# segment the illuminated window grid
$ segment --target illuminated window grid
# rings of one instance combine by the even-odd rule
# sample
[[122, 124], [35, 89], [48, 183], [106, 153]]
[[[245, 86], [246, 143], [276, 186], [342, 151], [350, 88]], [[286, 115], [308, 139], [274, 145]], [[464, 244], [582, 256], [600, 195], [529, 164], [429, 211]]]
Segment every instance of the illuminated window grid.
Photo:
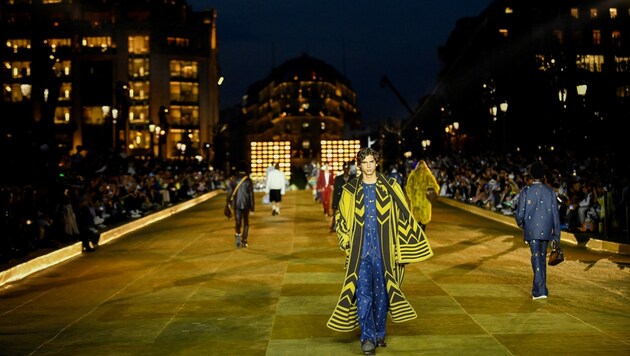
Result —
[[337, 174], [342, 172], [343, 163], [346, 162], [355, 160], [356, 154], [359, 150], [361, 146], [359, 140], [321, 140], [321, 164], [328, 163], [332, 169], [333, 173]]
[[291, 146], [289, 141], [266, 141], [262, 142], [251, 142], [250, 146], [251, 150], [251, 172], [250, 176], [253, 181], [264, 181], [266, 177], [266, 170], [268, 166], [274, 163], [278, 163], [281, 171], [283, 171], [287, 179], [290, 180], [291, 174]]

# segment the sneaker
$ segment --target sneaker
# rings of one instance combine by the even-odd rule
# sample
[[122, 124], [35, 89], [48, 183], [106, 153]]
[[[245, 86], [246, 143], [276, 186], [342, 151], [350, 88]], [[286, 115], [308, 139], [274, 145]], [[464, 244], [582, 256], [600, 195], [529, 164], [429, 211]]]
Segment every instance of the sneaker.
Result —
[[387, 346], [384, 338], [382, 339], [378, 339], [376, 343], [376, 347], [380, 347], [383, 348]]
[[541, 295], [539, 296], [532, 296], [532, 299], [535, 300], [543, 299], [547, 299], [547, 295]]
[[366, 341], [362, 341], [362, 343], [361, 348], [365, 355], [374, 355], [375, 353], [375, 346], [372, 342], [371, 340], [364, 340]]

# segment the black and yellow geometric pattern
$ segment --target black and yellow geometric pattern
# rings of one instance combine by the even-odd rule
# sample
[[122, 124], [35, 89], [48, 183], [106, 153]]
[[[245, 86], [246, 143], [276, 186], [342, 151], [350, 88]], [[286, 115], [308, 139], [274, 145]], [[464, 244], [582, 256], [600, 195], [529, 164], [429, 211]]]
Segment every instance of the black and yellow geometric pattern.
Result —
[[[377, 173], [376, 205], [379, 228], [379, 236], [385, 270], [384, 275], [390, 308], [389, 312], [393, 322], [403, 322], [416, 318], [417, 314], [405, 297], [401, 289], [406, 264], [421, 261], [431, 257], [433, 253], [423, 231], [409, 212], [404, 196], [400, 187], [393, 179], [389, 181]], [[363, 188], [359, 177], [345, 184], [339, 204], [339, 211], [336, 217], [340, 248], [347, 252], [347, 265], [346, 274], [338, 302], [327, 324], [333, 330], [344, 332], [351, 331], [358, 327], [357, 305], [355, 295], [360, 253], [362, 249], [365, 210]]]

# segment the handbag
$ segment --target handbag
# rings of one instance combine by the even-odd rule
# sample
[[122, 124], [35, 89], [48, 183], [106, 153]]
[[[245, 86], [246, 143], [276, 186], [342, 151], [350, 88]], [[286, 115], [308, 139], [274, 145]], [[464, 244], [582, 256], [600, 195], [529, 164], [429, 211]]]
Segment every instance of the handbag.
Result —
[[228, 220], [229, 219], [232, 217], [232, 209], [229, 203], [227, 203], [224, 209], [224, 214]]
[[551, 252], [549, 256], [548, 265], [554, 266], [564, 261], [564, 254], [562, 249], [560, 246], [558, 241], [554, 240], [552, 240], [551, 247]]
[[270, 203], [270, 199], [269, 194], [265, 194], [264, 196], [263, 194], [262, 200], [262, 204], [265, 205], [269, 205]]
[[434, 188], [428, 188], [426, 194], [427, 200], [431, 203], [435, 202], [438, 198], [438, 195]]

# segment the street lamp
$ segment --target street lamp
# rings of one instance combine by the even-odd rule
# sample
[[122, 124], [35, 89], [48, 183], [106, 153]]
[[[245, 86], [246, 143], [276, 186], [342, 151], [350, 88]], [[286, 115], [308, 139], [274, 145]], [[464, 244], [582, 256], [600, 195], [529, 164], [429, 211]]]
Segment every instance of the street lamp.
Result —
[[115, 108], [111, 110], [112, 124], [112, 148], [115, 152], [117, 148], [117, 121], [119, 112], [117, 108]]
[[563, 88], [559, 90], [558, 94], [558, 98], [564, 110], [566, 110], [567, 106], [566, 107], [567, 93], [567, 89], [565, 88]]
[[176, 147], [180, 154], [180, 158], [181, 160], [183, 155], [184, 156], [186, 151], [187, 145], [184, 143], [180, 141], [181, 142], [177, 142]]
[[505, 101], [500, 104], [500, 109], [502, 113], [502, 149], [503, 153], [507, 153], [507, 122], [506, 117], [507, 119], [506, 113], [508, 109], [508, 103], [509, 102]]
[[586, 96], [587, 88], [587, 84], [579, 84], [581, 85], [577, 85], [576, 90], [577, 88], [577, 93], [580, 97], [584, 98], [585, 94]]
[[160, 128], [159, 127], [152, 123], [150, 125], [149, 123], [150, 139], [150, 145], [151, 157], [155, 157], [155, 149], [154, 151], [156, 127]]
[[458, 140], [459, 136], [459, 126], [460, 128], [459, 122], [456, 121], [452, 123], [453, 129], [453, 133], [455, 140], [455, 150], [458, 151], [459, 151], [459, 144]]
[[580, 118], [578, 127], [582, 127], [581, 133], [584, 134], [585, 142], [590, 132], [584, 128], [591, 126], [588, 123], [588, 119], [585, 113], [586, 101], [585, 97], [588, 88], [587, 84], [580, 84], [576, 86], [577, 94], [581, 99], [581, 103], [582, 109], [579, 118]]
[[427, 151], [431, 144], [431, 141], [427, 139], [421, 141], [421, 145], [423, 149], [423, 151]]

